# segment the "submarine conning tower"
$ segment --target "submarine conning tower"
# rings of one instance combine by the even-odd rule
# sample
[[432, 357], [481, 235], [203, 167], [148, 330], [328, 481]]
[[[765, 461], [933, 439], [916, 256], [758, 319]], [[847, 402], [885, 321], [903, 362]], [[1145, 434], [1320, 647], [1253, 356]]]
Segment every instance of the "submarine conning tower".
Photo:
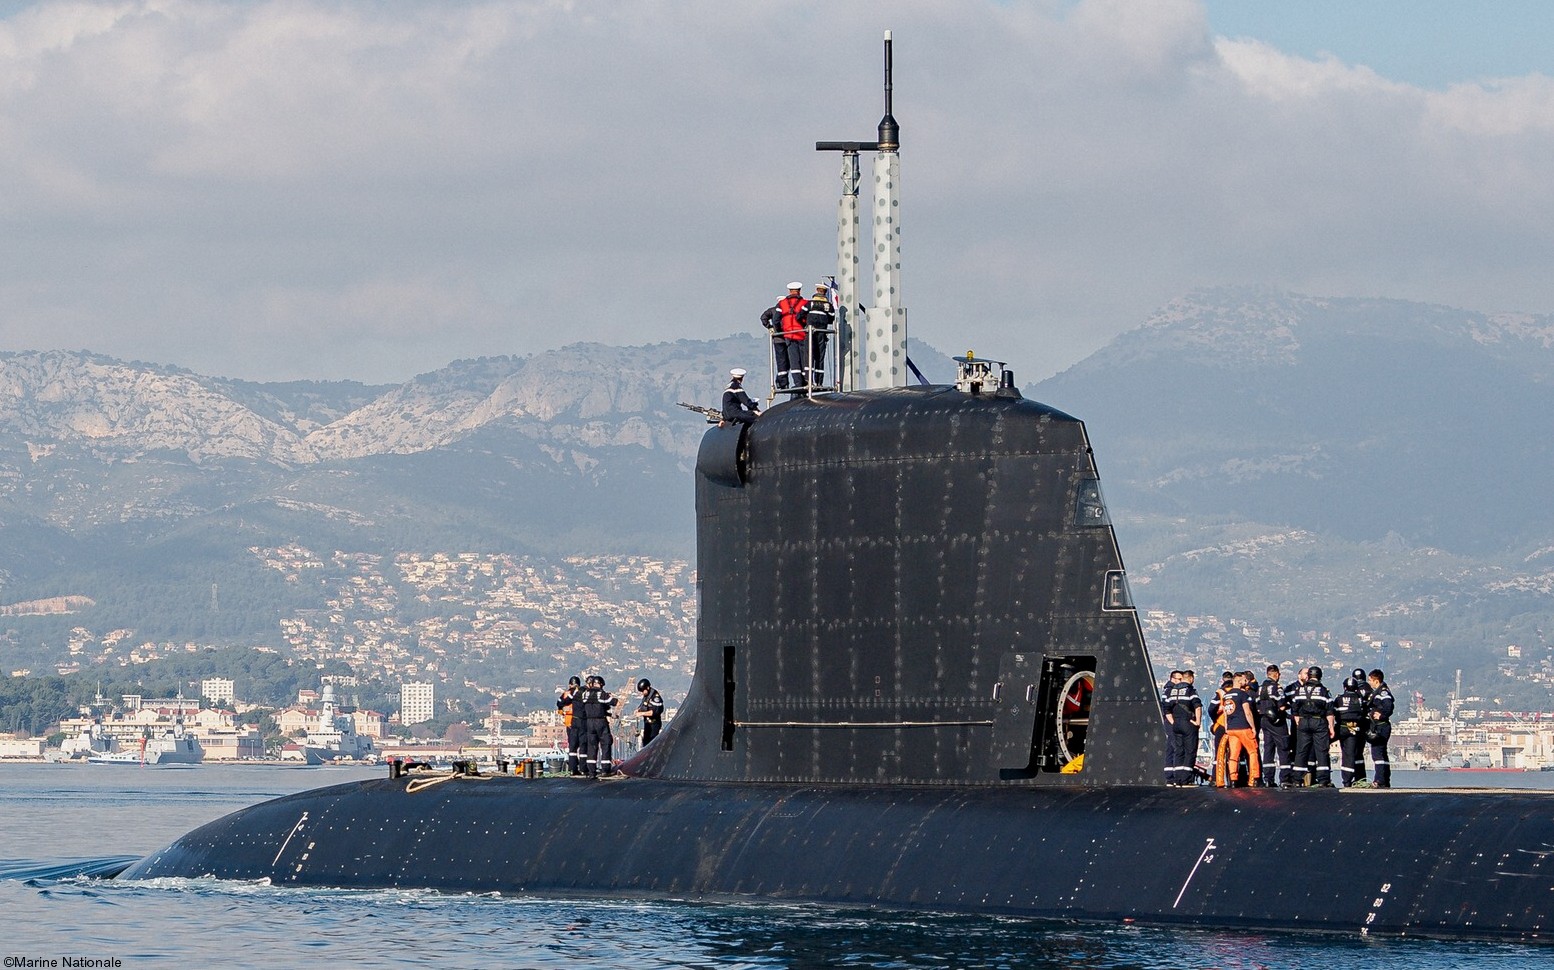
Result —
[[1011, 385], [986, 394], [935, 385], [829, 394], [779, 405], [754, 424], [709, 428], [700, 447], [696, 478], [700, 603], [696, 672], [689, 697], [667, 730], [626, 767], [634, 775], [706, 781], [955, 785], [1159, 785], [1163, 734], [1156, 689], [1083, 423], [1061, 411], [1021, 398]]
[[[892, 34], [884, 36], [884, 113], [876, 142], [817, 142], [817, 150], [843, 153], [842, 192], [838, 223], [838, 384], [842, 393], [807, 393], [773, 409], [757, 422], [709, 428], [701, 442], [696, 471], [697, 548], [701, 606], [695, 675], [688, 698], [667, 730], [625, 767], [629, 774], [697, 781], [957, 785], [1159, 785], [1165, 735], [1151, 669], [1083, 424], [1065, 413], [1022, 398], [1008, 369], [995, 376], [989, 362], [966, 355], [955, 386], [902, 387], [907, 372], [905, 310], [899, 305], [898, 127], [892, 111]], [[858, 286], [858, 153], [875, 151], [874, 296], [866, 339], [848, 320]]]

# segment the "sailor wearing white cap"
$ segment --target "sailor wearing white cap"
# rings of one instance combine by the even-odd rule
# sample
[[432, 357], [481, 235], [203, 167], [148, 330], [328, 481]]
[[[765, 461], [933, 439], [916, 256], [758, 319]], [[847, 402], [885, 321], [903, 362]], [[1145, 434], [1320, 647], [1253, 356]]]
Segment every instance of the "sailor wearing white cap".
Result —
[[809, 346], [807, 352], [810, 384], [821, 387], [824, 383], [824, 369], [829, 335], [834, 324], [835, 314], [831, 301], [830, 288], [824, 283], [819, 283], [806, 305], [805, 323]]
[[730, 382], [723, 395], [721, 409], [723, 423], [734, 422], [749, 424], [754, 422], [759, 412], [759, 406], [743, 389], [742, 382], [747, 372], [742, 368], [733, 368], [730, 372]]
[[808, 378], [804, 354], [806, 335], [805, 320], [809, 303], [802, 295], [803, 284], [798, 281], [788, 283], [788, 294], [762, 315], [762, 323], [772, 332], [775, 369], [775, 387], [781, 389], [805, 386]]

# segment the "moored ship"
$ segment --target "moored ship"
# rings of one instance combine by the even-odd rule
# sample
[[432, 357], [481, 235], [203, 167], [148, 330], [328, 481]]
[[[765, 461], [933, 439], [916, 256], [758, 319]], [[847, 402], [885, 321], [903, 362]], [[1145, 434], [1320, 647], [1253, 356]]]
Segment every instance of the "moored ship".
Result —
[[155, 734], [147, 730], [140, 739], [119, 743], [118, 750], [87, 756], [86, 761], [91, 764], [149, 766], [200, 765], [204, 758], [204, 750], [197, 737], [185, 728], [182, 713], [178, 712], [172, 725]]
[[99, 718], [95, 718], [82, 727], [78, 734], [64, 740], [57, 752], [50, 752], [49, 760], [58, 761], [86, 761], [92, 758], [107, 756], [120, 752], [122, 748], [118, 738], [106, 730]]
[[300, 746], [306, 763], [316, 765], [342, 760], [367, 760], [376, 756], [372, 739], [358, 733], [350, 716], [340, 712], [333, 683], [324, 684], [318, 729], [306, 731], [306, 737]]

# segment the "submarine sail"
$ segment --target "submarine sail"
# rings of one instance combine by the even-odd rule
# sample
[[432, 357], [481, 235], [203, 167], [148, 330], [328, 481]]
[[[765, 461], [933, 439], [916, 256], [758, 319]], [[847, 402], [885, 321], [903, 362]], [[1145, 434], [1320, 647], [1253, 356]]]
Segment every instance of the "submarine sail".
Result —
[[642, 776], [706, 781], [985, 785], [1152, 785], [1162, 782], [1160, 712], [1137, 617], [1126, 597], [1123, 569], [1082, 422], [1009, 389], [977, 395], [939, 386], [853, 392], [780, 406], [754, 425], [709, 430], [702, 446], [697, 483], [698, 560], [701, 594], [696, 681], [672, 727], [628, 768]]

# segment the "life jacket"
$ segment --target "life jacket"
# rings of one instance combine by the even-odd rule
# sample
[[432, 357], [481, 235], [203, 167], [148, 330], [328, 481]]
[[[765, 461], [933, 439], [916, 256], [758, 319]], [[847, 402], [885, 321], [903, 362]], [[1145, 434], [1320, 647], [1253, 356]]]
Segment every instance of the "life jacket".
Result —
[[1173, 724], [1179, 726], [1190, 723], [1192, 715], [1192, 695], [1190, 686], [1184, 683], [1171, 684], [1167, 689], [1165, 697], [1165, 711], [1173, 716]]
[[1357, 690], [1347, 689], [1333, 702], [1333, 713], [1339, 722], [1357, 723], [1362, 721], [1365, 715], [1365, 697]]
[[1232, 688], [1228, 687], [1221, 687], [1216, 693], [1214, 701], [1215, 714], [1212, 723], [1213, 729], [1222, 731], [1226, 728], [1226, 724], [1231, 707], [1231, 703], [1228, 695]]
[[575, 691], [568, 690], [558, 698], [557, 705], [562, 717], [564, 726], [570, 728], [573, 722], [574, 715]]
[[781, 331], [783, 336], [790, 340], [799, 341], [805, 338], [804, 316], [807, 312], [808, 301], [800, 296], [789, 295], [778, 301], [777, 307], [781, 312]]
[[1284, 696], [1282, 686], [1270, 679], [1264, 681], [1260, 688], [1257, 707], [1260, 718], [1274, 726], [1284, 725], [1285, 719]]
[[1299, 717], [1324, 717], [1329, 713], [1330, 703], [1330, 696], [1320, 682], [1309, 682], [1296, 690], [1291, 711]]
[[580, 713], [587, 720], [604, 720], [608, 718], [615, 701], [614, 697], [604, 689], [590, 687], [584, 689], [579, 696], [578, 705], [581, 709]]

